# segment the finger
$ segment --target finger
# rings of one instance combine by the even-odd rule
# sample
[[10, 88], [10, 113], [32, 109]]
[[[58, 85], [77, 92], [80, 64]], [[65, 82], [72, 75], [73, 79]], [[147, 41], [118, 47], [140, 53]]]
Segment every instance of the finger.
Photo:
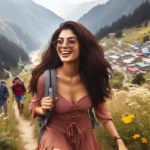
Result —
[[53, 104], [51, 103], [41, 103], [41, 106], [53, 106]]
[[46, 109], [47, 110], [51, 109], [51, 107], [46, 106], [42, 106], [42, 109]]
[[51, 99], [52, 101], [52, 98], [48, 96], [49, 97], [43, 97], [46, 99]]
[[45, 102], [52, 102], [52, 100], [50, 99], [46, 99], [44, 98], [40, 101]]

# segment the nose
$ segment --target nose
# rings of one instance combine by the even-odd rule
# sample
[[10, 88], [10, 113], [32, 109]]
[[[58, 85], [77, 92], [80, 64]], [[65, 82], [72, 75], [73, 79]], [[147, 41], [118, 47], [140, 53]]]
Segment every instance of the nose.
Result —
[[62, 45], [62, 47], [67, 47], [67, 41], [65, 40]]

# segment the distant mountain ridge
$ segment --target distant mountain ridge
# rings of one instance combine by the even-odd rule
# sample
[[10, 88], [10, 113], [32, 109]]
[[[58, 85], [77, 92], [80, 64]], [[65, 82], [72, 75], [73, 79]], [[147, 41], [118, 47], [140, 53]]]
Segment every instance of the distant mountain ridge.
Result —
[[49, 39], [51, 35], [54, 31], [59, 25], [60, 23], [64, 21], [63, 19], [59, 17], [55, 14], [49, 10], [37, 4], [31, 0], [0, 0], [0, 17], [5, 19], [12, 23], [11, 28], [15, 29], [14, 28], [14, 24], [15, 24], [20, 27], [22, 31], [23, 31], [32, 37], [32, 40], [36, 42], [36, 43], [38, 47], [41, 43], [45, 43]]
[[67, 14], [65, 18], [67, 20], [74, 20], [76, 21], [86, 13], [94, 7], [100, 4], [103, 4], [107, 2], [108, 1], [110, 0], [93, 0], [95, 1], [86, 2], [79, 4], [72, 4], [70, 8], [70, 4], [68, 4], [68, 8], [65, 13]]
[[126, 15], [133, 12], [141, 3], [147, 1], [145, 0], [133, 0], [135, 1], [127, 0], [109, 0], [106, 4], [100, 5], [97, 6], [93, 8], [86, 14], [77, 21], [85, 25], [91, 32], [95, 34], [100, 28], [106, 25], [110, 25], [112, 22], [116, 20], [124, 14], [126, 14]]

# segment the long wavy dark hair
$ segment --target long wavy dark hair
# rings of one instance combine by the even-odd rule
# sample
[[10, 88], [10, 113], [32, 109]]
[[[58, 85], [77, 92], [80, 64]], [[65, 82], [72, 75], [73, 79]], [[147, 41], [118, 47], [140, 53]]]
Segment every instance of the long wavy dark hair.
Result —
[[32, 75], [29, 86], [30, 92], [34, 93], [33, 94], [37, 92], [37, 85], [38, 79], [43, 72], [47, 69], [57, 68], [63, 64], [60, 59], [54, 46], [53, 43], [56, 39], [58, 39], [59, 35], [62, 30], [69, 29], [73, 31], [73, 32], [78, 38], [80, 45], [80, 57], [79, 72], [81, 79], [83, 82], [87, 90], [89, 95], [91, 98], [94, 105], [100, 102], [104, 102], [105, 98], [109, 98], [111, 95], [111, 89], [109, 84], [109, 80], [111, 67], [109, 63], [105, 60], [103, 51], [101, 47], [98, 44], [95, 37], [92, 34], [92, 33], [81, 24], [77, 22], [69, 21], [65, 21], [67, 22], [62, 23], [58, 29], [56, 30], [52, 36], [50, 43], [47, 49], [43, 54], [41, 63], [33, 69], [32, 74]]

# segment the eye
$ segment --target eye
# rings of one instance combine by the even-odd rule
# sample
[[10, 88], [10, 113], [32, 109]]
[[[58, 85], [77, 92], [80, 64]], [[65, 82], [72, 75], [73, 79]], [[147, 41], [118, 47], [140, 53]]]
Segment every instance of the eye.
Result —
[[63, 40], [58, 39], [57, 42], [57, 44], [63, 44]]
[[72, 40], [74, 39], [70, 40], [72, 39], [68, 40], [68, 43], [71, 44], [75, 44], [76, 42], [76, 40]]

